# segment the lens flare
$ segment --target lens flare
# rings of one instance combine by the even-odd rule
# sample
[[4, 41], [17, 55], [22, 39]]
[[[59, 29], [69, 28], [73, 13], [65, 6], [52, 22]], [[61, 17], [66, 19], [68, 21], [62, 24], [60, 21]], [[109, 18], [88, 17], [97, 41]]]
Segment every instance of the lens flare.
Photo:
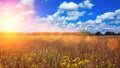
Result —
[[[32, 23], [30, 22], [34, 22], [33, 21], [34, 10], [28, 6], [24, 5], [20, 3], [19, 4], [15, 4], [11, 2], [9, 3], [4, 3], [1, 5], [0, 6], [3, 6], [1, 7], [0, 8], [0, 12], [1, 10], [0, 15], [0, 31], [5, 32], [23, 32], [26, 30], [22, 28], [26, 27], [30, 27], [28, 26]], [[26, 29], [27, 31], [27, 28]]]

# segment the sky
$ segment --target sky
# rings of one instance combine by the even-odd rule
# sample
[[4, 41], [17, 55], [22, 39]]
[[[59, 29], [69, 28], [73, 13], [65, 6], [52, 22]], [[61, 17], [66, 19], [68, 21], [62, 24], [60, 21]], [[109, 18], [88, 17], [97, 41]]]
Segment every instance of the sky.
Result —
[[92, 33], [94, 33], [100, 31], [101, 33], [105, 33], [107, 31], [118, 33], [120, 32], [120, 0], [0, 0], [0, 31], [3, 32], [77, 32], [81, 31], [86, 30]]

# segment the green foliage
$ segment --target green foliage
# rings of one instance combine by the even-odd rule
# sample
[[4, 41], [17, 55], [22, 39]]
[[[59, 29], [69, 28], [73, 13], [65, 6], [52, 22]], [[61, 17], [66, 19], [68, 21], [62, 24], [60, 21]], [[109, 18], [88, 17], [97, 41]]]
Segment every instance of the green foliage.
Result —
[[86, 29], [88, 28], [81, 30], [80, 31], [80, 35], [84, 36], [88, 36], [92, 34]]

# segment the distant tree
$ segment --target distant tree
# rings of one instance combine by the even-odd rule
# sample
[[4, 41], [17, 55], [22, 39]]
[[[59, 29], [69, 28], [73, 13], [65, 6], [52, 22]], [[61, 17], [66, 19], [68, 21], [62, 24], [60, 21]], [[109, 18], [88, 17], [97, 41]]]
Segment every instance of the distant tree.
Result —
[[80, 35], [87, 36], [92, 34], [88, 31], [88, 28], [83, 28], [85, 29], [80, 29]]
[[112, 33], [110, 32], [106, 32], [105, 35], [110, 35]]
[[102, 35], [101, 32], [100, 33], [99, 31], [94, 34], [96, 35]]
[[118, 35], [116, 33], [112, 32], [111, 31], [111, 35]]
[[118, 35], [116, 33], [112, 32], [106, 32], [105, 35]]
[[120, 33], [117, 34], [120, 35]]

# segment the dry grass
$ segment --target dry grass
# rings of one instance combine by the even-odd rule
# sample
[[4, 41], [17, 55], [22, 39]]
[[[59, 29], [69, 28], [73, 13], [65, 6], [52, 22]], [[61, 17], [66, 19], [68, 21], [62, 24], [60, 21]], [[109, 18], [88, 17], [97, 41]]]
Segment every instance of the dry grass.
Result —
[[60, 35], [38, 35], [34, 36], [28, 35], [7, 35], [5, 36], [0, 36], [0, 68], [119, 68], [120, 66], [120, 44], [120, 36], [87, 36], [69, 35], [64, 35], [66, 36]]

